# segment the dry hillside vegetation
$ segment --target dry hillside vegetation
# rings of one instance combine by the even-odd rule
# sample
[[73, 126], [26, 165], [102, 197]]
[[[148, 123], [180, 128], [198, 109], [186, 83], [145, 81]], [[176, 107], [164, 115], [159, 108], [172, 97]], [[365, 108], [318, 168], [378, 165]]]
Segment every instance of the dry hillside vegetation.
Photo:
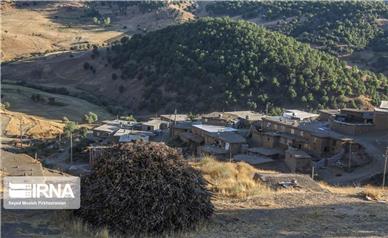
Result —
[[[169, 6], [165, 9], [143, 13], [135, 6], [128, 7], [125, 14], [118, 14], [118, 10], [116, 6], [111, 7], [99, 5], [95, 8], [103, 14], [111, 17], [111, 23], [107, 26], [98, 25], [93, 22], [93, 18], [85, 13], [86, 7], [84, 2], [65, 2], [52, 2], [18, 3], [2, 2], [1, 9], [1, 29], [1, 39], [2, 47], [1, 58], [5, 61], [58, 51], [66, 51], [70, 49], [78, 49], [95, 44], [100, 45], [119, 38], [124, 34], [128, 35], [161, 28], [172, 24], [194, 18], [191, 14], [182, 10], [176, 6]], [[177, 8], [181, 13], [176, 16], [169, 13], [168, 8]]]
[[33, 138], [51, 138], [56, 136], [62, 133], [63, 131], [64, 124], [57, 121], [49, 120], [39, 117], [29, 115], [22, 113], [12, 112], [7, 110], [1, 109], [1, 119], [4, 124], [2, 126], [4, 135], [14, 137], [20, 135], [20, 125], [22, 122], [22, 127], [23, 135]]
[[220, 162], [211, 157], [206, 157], [197, 163], [194, 163], [193, 166], [198, 169], [203, 173], [205, 178], [208, 180], [210, 189], [215, 192], [224, 196], [235, 198], [244, 198], [256, 195], [270, 192], [270, 189], [266, 185], [256, 182], [253, 178], [254, 174], [259, 171], [247, 164], [242, 162], [237, 163], [229, 162]]

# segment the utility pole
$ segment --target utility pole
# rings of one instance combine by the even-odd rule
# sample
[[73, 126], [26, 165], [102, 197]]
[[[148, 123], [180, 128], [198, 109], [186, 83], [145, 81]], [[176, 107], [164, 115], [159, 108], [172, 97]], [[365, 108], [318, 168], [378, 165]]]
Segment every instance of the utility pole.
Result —
[[312, 180], [314, 180], [315, 170], [314, 164], [312, 167], [312, 176], [311, 174]]
[[73, 161], [73, 149], [72, 146], [73, 148], [72, 136], [72, 132], [70, 132], [70, 162], [72, 165]]
[[176, 125], [177, 115], [177, 109], [175, 109], [174, 112], [174, 125]]
[[229, 162], [232, 162], [232, 155], [231, 146], [232, 145], [228, 144], [229, 156]]
[[348, 167], [349, 171], [351, 167], [352, 152], [351, 147], [352, 143], [350, 141], [349, 146], [349, 154]]
[[92, 152], [93, 148], [91, 145], [89, 148], [89, 164], [91, 167], [92, 163], [92, 156], [93, 150]]
[[22, 149], [23, 147], [23, 140], [22, 142], [23, 134], [23, 122], [21, 117], [20, 119], [20, 129], [19, 127], [20, 135], [20, 145]]
[[388, 155], [388, 147], [386, 147], [385, 154], [384, 158], [385, 157], [384, 169], [383, 176], [382, 188], [384, 191], [386, 176], [387, 169]]

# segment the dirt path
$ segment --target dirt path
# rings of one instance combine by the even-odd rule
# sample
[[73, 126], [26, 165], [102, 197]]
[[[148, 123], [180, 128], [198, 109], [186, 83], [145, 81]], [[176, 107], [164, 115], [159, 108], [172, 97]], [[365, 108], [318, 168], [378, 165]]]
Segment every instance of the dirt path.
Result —
[[377, 134], [365, 135], [354, 138], [356, 142], [361, 144], [365, 149], [366, 152], [372, 159], [371, 163], [358, 168], [349, 173], [343, 173], [339, 178], [333, 175], [329, 178], [325, 178], [325, 181], [331, 184], [345, 185], [361, 183], [369, 179], [375, 175], [383, 173], [384, 165], [384, 158], [385, 148], [388, 147], [388, 134], [382, 133]]

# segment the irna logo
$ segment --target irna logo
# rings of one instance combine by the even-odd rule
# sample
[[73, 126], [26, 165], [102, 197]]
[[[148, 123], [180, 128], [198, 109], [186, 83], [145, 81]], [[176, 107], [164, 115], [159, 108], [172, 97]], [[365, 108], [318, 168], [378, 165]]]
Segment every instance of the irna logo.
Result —
[[75, 198], [72, 188], [70, 184], [49, 184], [39, 183], [35, 184], [17, 183], [13, 183], [9, 182], [9, 197], [12, 198]]

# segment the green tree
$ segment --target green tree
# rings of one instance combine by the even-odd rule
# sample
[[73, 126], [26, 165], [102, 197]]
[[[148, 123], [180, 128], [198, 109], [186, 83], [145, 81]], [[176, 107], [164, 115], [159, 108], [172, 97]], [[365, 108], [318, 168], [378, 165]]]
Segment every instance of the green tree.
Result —
[[92, 112], [89, 112], [83, 116], [83, 119], [85, 122], [91, 124], [89, 123], [93, 123], [97, 121], [98, 121], [98, 117], [97, 114], [96, 114]]
[[63, 131], [63, 132], [66, 137], [70, 137], [71, 134], [74, 133], [74, 132], [77, 128], [78, 127], [76, 123], [72, 121], [68, 121], [65, 125]]

